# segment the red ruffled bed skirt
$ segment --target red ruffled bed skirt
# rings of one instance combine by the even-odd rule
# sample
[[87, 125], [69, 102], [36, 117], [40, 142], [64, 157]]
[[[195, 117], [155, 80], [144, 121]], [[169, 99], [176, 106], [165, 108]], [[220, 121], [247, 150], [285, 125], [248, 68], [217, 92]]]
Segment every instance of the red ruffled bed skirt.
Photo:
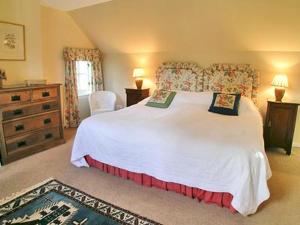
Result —
[[221, 207], [225, 207], [229, 209], [233, 213], [237, 212], [236, 211], [231, 204], [233, 196], [229, 193], [212, 192], [203, 190], [198, 188], [195, 188], [175, 183], [162, 181], [151, 176], [144, 174], [136, 173], [132, 172], [112, 166], [102, 163], [93, 159], [88, 154], [85, 158], [88, 164], [92, 167], [97, 168], [107, 173], [127, 179], [131, 180], [141, 185], [148, 186], [152, 187], [153, 186], [161, 189], [168, 190], [183, 194], [183, 195], [188, 196], [192, 198], [196, 198], [200, 201], [204, 201], [206, 203], [214, 203]]

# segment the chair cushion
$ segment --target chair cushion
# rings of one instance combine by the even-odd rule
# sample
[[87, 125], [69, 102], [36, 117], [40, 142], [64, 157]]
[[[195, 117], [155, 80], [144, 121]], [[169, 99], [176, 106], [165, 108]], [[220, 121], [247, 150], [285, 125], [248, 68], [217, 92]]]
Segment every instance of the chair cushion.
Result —
[[107, 112], [111, 112], [115, 110], [112, 109], [99, 109], [92, 111], [92, 113], [90, 114], [94, 115], [103, 113]]

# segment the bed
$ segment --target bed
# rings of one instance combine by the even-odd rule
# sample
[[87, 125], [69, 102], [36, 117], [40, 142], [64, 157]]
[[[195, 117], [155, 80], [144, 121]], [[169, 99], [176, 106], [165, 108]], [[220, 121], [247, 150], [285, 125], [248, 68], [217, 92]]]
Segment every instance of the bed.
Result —
[[[256, 212], [259, 205], [270, 197], [267, 181], [272, 175], [264, 149], [262, 118], [255, 104], [258, 85], [258, 74], [248, 65], [215, 64], [206, 69], [201, 69], [198, 65], [189, 63], [164, 63], [157, 71], [157, 87], [177, 91], [176, 95], [171, 105], [166, 109], [156, 108], [145, 106], [148, 98], [133, 106], [115, 112], [96, 115], [83, 120], [77, 131], [72, 151], [71, 161], [75, 166], [82, 167], [93, 166], [117, 176], [132, 180], [143, 185], [154, 186], [164, 189], [176, 191], [191, 197], [197, 198], [206, 202], [212, 202], [240, 213], [245, 216]], [[232, 92], [242, 93], [239, 112], [239, 116], [226, 116], [207, 112], [212, 99], [213, 91]]]

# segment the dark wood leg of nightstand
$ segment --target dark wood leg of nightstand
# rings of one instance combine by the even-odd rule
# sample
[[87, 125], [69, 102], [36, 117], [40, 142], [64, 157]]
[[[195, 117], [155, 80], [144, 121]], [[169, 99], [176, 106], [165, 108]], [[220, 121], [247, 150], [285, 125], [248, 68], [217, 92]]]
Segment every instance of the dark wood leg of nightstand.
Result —
[[286, 149], [286, 153], [287, 155], [291, 155], [292, 146], [288, 146]]

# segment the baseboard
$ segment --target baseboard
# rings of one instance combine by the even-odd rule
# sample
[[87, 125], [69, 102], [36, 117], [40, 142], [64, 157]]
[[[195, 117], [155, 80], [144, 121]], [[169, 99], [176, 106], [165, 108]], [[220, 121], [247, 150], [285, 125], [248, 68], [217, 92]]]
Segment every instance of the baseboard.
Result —
[[293, 145], [293, 147], [300, 147], [300, 143], [298, 142], [294, 142]]

